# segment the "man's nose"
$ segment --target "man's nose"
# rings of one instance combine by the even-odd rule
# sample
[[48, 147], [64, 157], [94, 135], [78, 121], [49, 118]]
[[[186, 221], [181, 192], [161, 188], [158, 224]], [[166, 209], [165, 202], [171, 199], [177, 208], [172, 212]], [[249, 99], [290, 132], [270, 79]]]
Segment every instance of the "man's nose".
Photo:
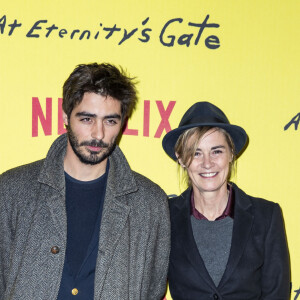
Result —
[[104, 137], [104, 127], [102, 122], [100, 121], [96, 121], [98, 122], [95, 122], [93, 126], [91, 135], [93, 139], [102, 140]]

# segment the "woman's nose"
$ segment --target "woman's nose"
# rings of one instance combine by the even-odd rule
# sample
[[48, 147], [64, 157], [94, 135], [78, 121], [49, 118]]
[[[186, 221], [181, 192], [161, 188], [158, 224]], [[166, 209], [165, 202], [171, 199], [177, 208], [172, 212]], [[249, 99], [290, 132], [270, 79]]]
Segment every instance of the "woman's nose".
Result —
[[212, 159], [210, 155], [206, 154], [204, 156], [203, 154], [202, 167], [206, 169], [210, 169], [213, 165], [214, 164]]

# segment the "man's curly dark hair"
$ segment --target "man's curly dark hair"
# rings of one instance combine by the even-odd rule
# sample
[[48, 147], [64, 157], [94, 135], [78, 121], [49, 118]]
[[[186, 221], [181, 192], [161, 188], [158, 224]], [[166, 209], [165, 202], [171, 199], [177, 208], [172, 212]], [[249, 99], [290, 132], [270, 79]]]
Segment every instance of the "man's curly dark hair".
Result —
[[110, 96], [121, 102], [122, 121], [129, 117], [137, 102], [136, 78], [130, 78], [123, 69], [107, 63], [103, 63], [99, 64], [95, 63], [89, 64], [81, 64], [76, 67], [64, 84], [63, 89], [63, 102], [62, 106], [69, 119], [73, 109], [81, 102], [85, 93], [95, 93], [104, 96]]

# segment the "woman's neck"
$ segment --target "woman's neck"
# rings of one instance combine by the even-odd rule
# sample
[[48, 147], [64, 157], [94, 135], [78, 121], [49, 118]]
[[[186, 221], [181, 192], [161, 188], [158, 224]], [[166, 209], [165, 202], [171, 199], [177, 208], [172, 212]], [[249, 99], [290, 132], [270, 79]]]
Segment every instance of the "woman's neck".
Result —
[[207, 192], [200, 191], [196, 188], [193, 188], [194, 200], [196, 210], [200, 212], [203, 215], [209, 220], [212, 221], [219, 217], [224, 211], [227, 205], [228, 201], [228, 197], [229, 193], [227, 188], [227, 184], [224, 184], [219, 190], [215, 191], [211, 191]]

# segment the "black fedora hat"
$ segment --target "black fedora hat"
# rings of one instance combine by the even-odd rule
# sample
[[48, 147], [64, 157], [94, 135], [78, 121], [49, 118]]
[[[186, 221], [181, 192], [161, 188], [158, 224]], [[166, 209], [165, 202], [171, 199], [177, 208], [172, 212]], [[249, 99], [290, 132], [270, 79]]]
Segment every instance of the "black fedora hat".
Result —
[[174, 149], [176, 143], [179, 137], [185, 130], [196, 127], [207, 126], [223, 128], [225, 130], [229, 133], [234, 143], [235, 147], [236, 157], [240, 154], [247, 142], [248, 137], [244, 129], [239, 126], [231, 125], [225, 114], [216, 106], [208, 102], [197, 102], [190, 107], [186, 112], [182, 118], [177, 129], [172, 130], [165, 135], [162, 142], [163, 148], [168, 155], [174, 160], [177, 160]]

